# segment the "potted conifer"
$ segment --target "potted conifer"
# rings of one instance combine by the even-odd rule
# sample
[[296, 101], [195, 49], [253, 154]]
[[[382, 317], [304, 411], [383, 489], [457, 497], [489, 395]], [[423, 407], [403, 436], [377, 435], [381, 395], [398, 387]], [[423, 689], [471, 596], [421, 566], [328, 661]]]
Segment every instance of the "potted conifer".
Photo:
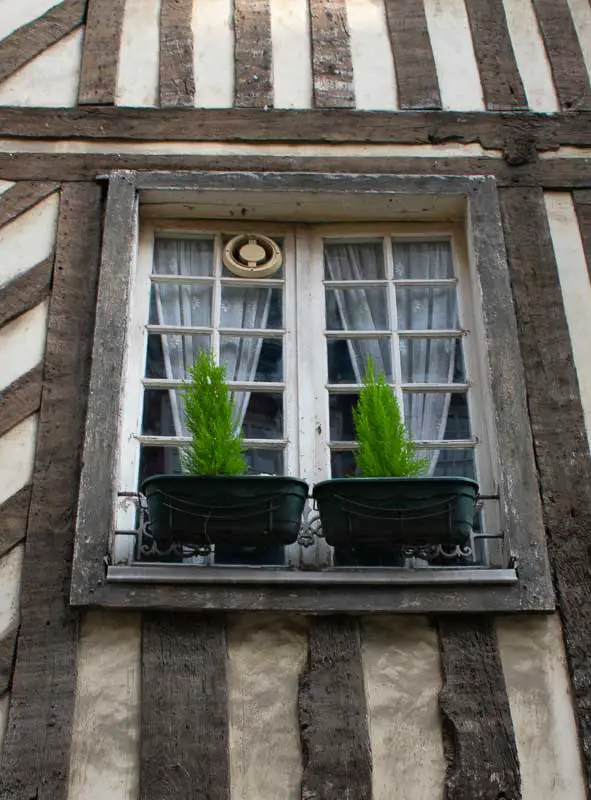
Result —
[[328, 480], [316, 485], [313, 492], [319, 511], [326, 541], [335, 547], [335, 561], [342, 564], [386, 564], [399, 563], [403, 548], [424, 548], [439, 545], [464, 546], [469, 542], [472, 531], [478, 487], [475, 481], [462, 477], [426, 477], [427, 461], [418, 457], [416, 447], [405, 427], [398, 401], [382, 374], [376, 374], [373, 362], [368, 358], [363, 382], [353, 416], [358, 447], [356, 461], [360, 477]]
[[143, 482], [142, 491], [147, 500], [151, 533], [160, 544], [180, 543], [201, 547], [216, 546], [216, 563], [220, 553], [267, 551], [294, 542], [298, 535], [301, 516], [308, 492], [307, 483], [292, 477], [249, 475], [243, 448], [242, 435], [237, 424], [233, 399], [225, 379], [225, 365], [217, 365], [211, 352], [202, 350], [189, 372], [189, 383], [182, 392], [186, 425], [192, 439], [181, 454], [182, 474], [155, 475]]

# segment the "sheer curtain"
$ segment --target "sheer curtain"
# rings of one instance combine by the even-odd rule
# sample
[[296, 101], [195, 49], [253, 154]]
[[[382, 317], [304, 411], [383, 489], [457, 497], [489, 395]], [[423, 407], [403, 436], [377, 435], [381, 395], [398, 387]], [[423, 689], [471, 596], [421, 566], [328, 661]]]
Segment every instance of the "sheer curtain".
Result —
[[[453, 329], [457, 324], [455, 292], [443, 288], [406, 287], [397, 292], [398, 329], [419, 330]], [[403, 383], [449, 383], [453, 381], [455, 355], [455, 339], [412, 339], [408, 338], [402, 344]], [[406, 244], [396, 243], [394, 250], [396, 278], [436, 279], [453, 277], [448, 242], [424, 242]], [[440, 440], [444, 437], [451, 395], [444, 392], [415, 393], [406, 392], [404, 406], [406, 424], [413, 440]], [[352, 290], [336, 290], [338, 306], [344, 330], [375, 330], [387, 328], [386, 293], [360, 288]], [[331, 280], [375, 279], [381, 277], [378, 250], [373, 244], [361, 243], [330, 245], [325, 251], [327, 275]], [[384, 365], [390, 362], [384, 349], [390, 346], [389, 340], [377, 341], [352, 340], [349, 351], [357, 381], [363, 376], [365, 358], [370, 354], [378, 370], [384, 371]], [[429, 474], [434, 471], [439, 455], [439, 450], [430, 451]]]
[[[211, 317], [213, 282], [209, 284], [154, 284], [156, 322], [165, 325], [196, 326], [211, 326]], [[154, 267], [157, 275], [176, 275], [186, 277], [213, 277], [213, 240], [161, 238], [156, 241]], [[239, 328], [266, 328], [272, 290], [266, 289], [233, 287], [223, 299], [223, 315], [224, 327]], [[260, 337], [236, 337], [221, 337], [220, 361], [226, 363], [227, 380], [250, 381], [255, 378], [262, 342]], [[183, 381], [201, 348], [210, 346], [210, 335], [200, 336], [165, 335], [161, 337], [166, 378]], [[187, 435], [180, 393], [171, 389], [170, 397], [175, 433], [180, 436]], [[240, 392], [235, 394], [238, 425], [243, 423], [251, 393]]]

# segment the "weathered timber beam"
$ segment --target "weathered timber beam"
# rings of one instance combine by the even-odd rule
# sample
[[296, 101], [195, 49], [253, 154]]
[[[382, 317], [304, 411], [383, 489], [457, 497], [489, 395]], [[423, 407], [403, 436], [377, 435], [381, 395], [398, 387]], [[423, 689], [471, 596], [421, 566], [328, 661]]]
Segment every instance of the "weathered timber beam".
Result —
[[554, 149], [562, 145], [591, 147], [591, 112], [540, 115], [534, 113], [410, 111], [403, 114], [334, 109], [294, 110], [169, 108], [165, 109], [94, 107], [72, 109], [0, 108], [0, 138], [20, 138], [161, 141], [308, 142], [325, 143], [456, 144], [479, 143], [485, 148], [503, 149], [516, 140], [531, 141], [538, 150]]

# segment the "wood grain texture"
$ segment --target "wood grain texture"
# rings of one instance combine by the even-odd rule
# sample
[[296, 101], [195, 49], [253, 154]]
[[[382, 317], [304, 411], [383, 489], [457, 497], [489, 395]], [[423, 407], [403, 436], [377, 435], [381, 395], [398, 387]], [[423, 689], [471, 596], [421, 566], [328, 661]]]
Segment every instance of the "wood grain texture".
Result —
[[57, 234], [56, 273], [49, 310], [43, 397], [39, 417], [38, 436], [21, 587], [21, 625], [8, 724], [0, 767], [0, 799], [5, 800], [63, 800], [67, 797], [70, 741], [75, 692], [77, 639], [77, 616], [67, 603], [74, 532], [74, 524], [84, 426], [100, 240], [101, 190], [97, 184], [69, 184], [62, 189]]
[[512, 46], [502, 0], [465, 0], [480, 77], [487, 110], [494, 111], [527, 108], [527, 100]]
[[299, 717], [303, 759], [302, 796], [306, 800], [370, 800], [372, 795], [372, 765], [358, 625], [354, 618], [342, 616], [312, 618], [310, 626], [308, 667], [300, 677], [299, 698]]
[[18, 29], [0, 42], [0, 82], [17, 72], [20, 68], [84, 23], [86, 7], [86, 0], [64, 0], [44, 14]]
[[59, 188], [59, 183], [53, 182], [36, 182], [22, 181], [17, 183], [5, 192], [0, 195], [0, 227], [16, 219], [19, 215], [28, 210], [43, 200]]
[[29, 416], [38, 410], [40, 405], [43, 376], [43, 364], [39, 365], [20, 377], [5, 389], [0, 392], [0, 436], [2, 436]]
[[528, 401], [543, 508], [548, 549], [562, 622], [567, 660], [571, 678], [574, 708], [579, 731], [588, 784], [591, 791], [591, 664], [588, 653], [591, 639], [591, 553], [589, 549], [589, 531], [591, 527], [591, 462], [567, 323], [542, 191], [507, 188], [501, 192], [501, 206], [528, 393]]
[[235, 44], [234, 51], [235, 73], [235, 107], [245, 107], [272, 108], [273, 101], [271, 21], [269, 0], [234, 0], [234, 22]]
[[573, 192], [573, 198], [577, 215], [590, 280], [591, 280], [591, 190], [582, 190]]
[[129, 270], [135, 247], [135, 188], [124, 176], [117, 176], [110, 180], [106, 208], [96, 309], [96, 326], [92, 348], [92, 371], [90, 381], [90, 395], [83, 447], [83, 467], [81, 472], [71, 597], [72, 601], [87, 603], [96, 588], [104, 582], [104, 558], [108, 551], [108, 541], [113, 529], [113, 515], [117, 450], [117, 436], [112, 421], [118, 417], [125, 348], [129, 282]]
[[2, 521], [0, 528], [0, 558], [25, 539], [31, 492], [31, 486], [27, 485], [3, 503], [0, 507], [0, 518]]
[[580, 45], [567, 0], [532, 0], [548, 56], [560, 107], [566, 111], [587, 110], [591, 108], [591, 88], [587, 71]]
[[174, 613], [152, 613], [144, 613], [142, 620], [142, 684], [140, 776], [140, 800], [169, 800], [176, 797], [188, 800], [230, 800], [226, 666], [226, 640], [224, 618]]
[[[136, 109], [103, 106], [95, 108], [57, 109], [0, 108], [0, 131], [3, 138], [38, 138], [41, 130], [45, 139], [117, 139], [135, 141], [179, 141], [335, 143], [454, 144], [480, 143], [484, 148], [504, 150], [509, 142], [522, 141], [539, 150], [553, 150], [565, 145], [591, 148], [591, 113], [545, 115], [528, 112], [511, 113], [414, 111], [398, 114], [390, 112], [370, 112], [347, 109], [274, 110], [247, 109]], [[60, 179], [68, 180], [65, 173]], [[18, 153], [17, 160], [25, 156]]]
[[125, 0], [88, 0], [88, 7], [81, 66], [78, 100], [78, 104], [114, 104], [116, 95], [117, 74]]
[[353, 81], [353, 70], [345, 0], [309, 0], [309, 8], [312, 55], [313, 87], [313, 103], [316, 108], [355, 108], [355, 99]]
[[0, 290], [0, 326], [1, 326], [34, 307], [44, 300], [49, 292], [52, 279], [54, 259], [52, 255], [5, 285]]
[[445, 800], [500, 800], [519, 800], [522, 796], [519, 764], [514, 731], [496, 636], [491, 620], [472, 616], [440, 617], [437, 622], [440, 642], [443, 685], [440, 694], [440, 707], [442, 718], [444, 753], [447, 763], [444, 794]]
[[18, 632], [18, 628], [16, 627], [6, 633], [0, 642], [0, 698], [11, 689], [13, 676]]
[[403, 109], [441, 109], [441, 100], [435, 64], [425, 14], [423, 0], [384, 0], [387, 23], [396, 73], [399, 107]]
[[191, 24], [193, 5], [193, 0], [162, 0], [160, 14], [159, 99], [160, 107], [194, 107], [195, 87], [193, 59], [193, 36]]
[[500, 186], [525, 186], [567, 190], [591, 188], [591, 176], [588, 169], [588, 160], [583, 158], [536, 160], [512, 166], [502, 158], [485, 159], [477, 157], [379, 157], [309, 156], [242, 156], [99, 154], [23, 154], [16, 158], [9, 154], [0, 154], [0, 179], [13, 180], [52, 178], [66, 179], [70, 182], [93, 180], [114, 170], [161, 171], [199, 171], [208, 170], [256, 172], [331, 172], [345, 174], [451, 175], [468, 175], [494, 176]]

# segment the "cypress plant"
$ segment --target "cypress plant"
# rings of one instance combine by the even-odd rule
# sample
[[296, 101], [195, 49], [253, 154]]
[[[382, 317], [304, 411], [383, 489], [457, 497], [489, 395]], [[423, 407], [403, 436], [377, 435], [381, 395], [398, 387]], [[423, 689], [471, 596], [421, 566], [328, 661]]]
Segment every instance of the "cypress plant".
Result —
[[427, 459], [417, 457], [416, 447], [406, 430], [397, 398], [386, 382], [383, 373], [376, 374], [374, 361], [368, 356], [366, 362], [366, 369], [357, 404], [353, 409], [353, 418], [358, 448], [355, 456], [360, 475], [364, 477], [415, 477], [424, 474], [427, 468]]
[[243, 451], [243, 437], [237, 426], [234, 402], [225, 379], [225, 365], [216, 365], [212, 352], [204, 349], [195, 360], [189, 372], [190, 383], [181, 391], [184, 404], [186, 425], [191, 436], [191, 441], [182, 452], [182, 466], [185, 473], [204, 475], [241, 475], [247, 471], [247, 464]]

